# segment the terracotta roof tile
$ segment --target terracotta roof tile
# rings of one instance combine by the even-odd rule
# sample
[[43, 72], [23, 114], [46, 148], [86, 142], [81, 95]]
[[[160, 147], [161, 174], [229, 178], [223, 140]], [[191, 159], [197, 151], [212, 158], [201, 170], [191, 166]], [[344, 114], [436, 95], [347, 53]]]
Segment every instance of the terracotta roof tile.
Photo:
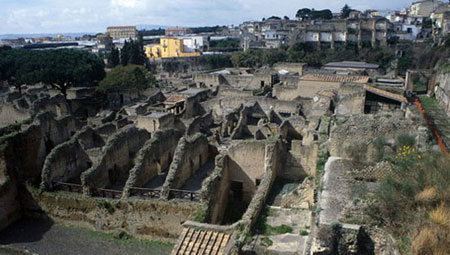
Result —
[[364, 87], [367, 91], [371, 92], [380, 96], [383, 96], [397, 101], [406, 103], [408, 102], [406, 98], [402, 95], [397, 94], [393, 93], [380, 89], [366, 85]]
[[358, 76], [346, 75], [326, 74], [307, 74], [301, 77], [300, 76], [300, 80], [309, 81], [317, 81], [330, 82], [351, 83], [359, 83], [364, 84], [369, 82], [369, 77], [367, 76]]

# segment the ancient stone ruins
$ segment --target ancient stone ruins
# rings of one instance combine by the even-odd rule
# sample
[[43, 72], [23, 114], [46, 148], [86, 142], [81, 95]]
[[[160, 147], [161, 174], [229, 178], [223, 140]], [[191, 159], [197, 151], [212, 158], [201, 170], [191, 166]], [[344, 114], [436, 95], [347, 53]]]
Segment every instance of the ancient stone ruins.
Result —
[[[421, 113], [401, 95], [371, 85], [372, 76], [358, 72], [342, 75], [332, 71], [307, 69], [304, 64], [280, 63], [273, 66], [256, 69], [233, 68], [157, 77], [166, 86], [143, 91], [119, 90], [100, 93], [89, 87], [75, 87], [67, 91], [67, 99], [46, 85], [23, 86], [21, 93], [6, 84], [1, 86], [0, 128], [0, 230], [22, 217], [47, 218], [63, 223], [79, 225], [102, 232], [122, 231], [137, 238], [159, 240], [175, 243], [172, 254], [331, 254], [337, 250], [349, 252], [340, 254], [390, 254], [392, 239], [379, 230], [365, 227], [360, 205], [352, 199], [349, 191], [357, 181], [368, 189], [389, 170], [389, 165], [381, 163], [360, 171], [347, 167], [343, 159], [347, 157], [346, 147], [357, 142], [365, 142], [369, 144], [365, 156], [369, 160], [376, 157], [375, 145], [369, 142], [383, 135], [388, 143], [402, 133], [415, 137], [419, 149], [431, 140]], [[385, 87], [396, 86], [397, 80], [385, 81]], [[282, 225], [290, 231], [278, 231]]]

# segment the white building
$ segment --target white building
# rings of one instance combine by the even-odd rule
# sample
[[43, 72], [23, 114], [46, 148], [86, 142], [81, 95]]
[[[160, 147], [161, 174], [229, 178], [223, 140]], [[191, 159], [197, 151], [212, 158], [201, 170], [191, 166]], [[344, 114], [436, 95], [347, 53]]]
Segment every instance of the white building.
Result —
[[442, 5], [445, 4], [441, 1], [433, 0], [423, 0], [421, 1], [415, 2], [411, 4], [409, 13], [411, 16], [428, 17], [437, 9]]
[[181, 39], [183, 40], [183, 44], [184, 46], [183, 51], [187, 53], [196, 52], [202, 52], [207, 46], [208, 41], [208, 37], [206, 36], [196, 36], [192, 35], [194, 36], [178, 36], [177, 39]]

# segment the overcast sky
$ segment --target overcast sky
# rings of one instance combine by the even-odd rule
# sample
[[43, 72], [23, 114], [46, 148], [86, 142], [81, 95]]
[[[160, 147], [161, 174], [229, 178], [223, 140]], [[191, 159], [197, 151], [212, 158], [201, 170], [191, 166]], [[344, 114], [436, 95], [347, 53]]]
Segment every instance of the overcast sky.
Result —
[[335, 12], [339, 11], [346, 2], [353, 8], [362, 10], [369, 9], [401, 9], [407, 7], [414, 0], [0, 0], [0, 34], [76, 32], [104, 32], [109, 25], [131, 25], [146, 24], [153, 25], [186, 26], [221, 25], [238, 24], [246, 20], [257, 20], [274, 15], [294, 17], [297, 10], [301, 8], [312, 8], [319, 9], [328, 8]]

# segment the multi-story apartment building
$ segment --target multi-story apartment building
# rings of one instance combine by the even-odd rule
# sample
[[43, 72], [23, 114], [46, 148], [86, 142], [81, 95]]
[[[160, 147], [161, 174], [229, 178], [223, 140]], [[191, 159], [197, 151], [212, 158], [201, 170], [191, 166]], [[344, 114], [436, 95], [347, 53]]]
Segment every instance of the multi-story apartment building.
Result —
[[160, 38], [160, 44], [145, 45], [145, 53], [148, 58], [161, 58], [182, 57], [193, 57], [202, 55], [200, 52], [185, 52], [184, 46], [183, 39], [171, 38]]
[[137, 33], [136, 26], [111, 26], [107, 28], [107, 32], [114, 40], [121, 39], [129, 39], [136, 40], [137, 38]]
[[422, 1], [418, 1], [411, 4], [409, 12], [409, 15], [413, 16], [426, 17], [430, 17], [431, 14], [441, 6], [445, 4], [441, 1], [433, 0], [420, 0]]

